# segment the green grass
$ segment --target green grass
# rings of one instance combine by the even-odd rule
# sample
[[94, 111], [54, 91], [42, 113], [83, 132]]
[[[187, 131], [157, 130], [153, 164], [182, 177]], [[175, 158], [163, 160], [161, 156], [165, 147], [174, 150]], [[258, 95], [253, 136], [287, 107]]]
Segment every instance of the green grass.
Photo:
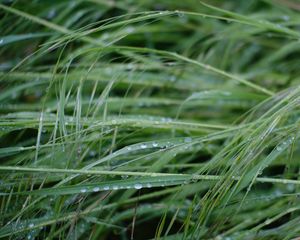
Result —
[[300, 86], [300, 4], [299, 0], [202, 1], [191, 0], [137, 1], [110, 1], [102, 0], [80, 1], [11, 1], [3, 0], [0, 5], [0, 189], [0, 239], [167, 239], [213, 239], [217, 240], [260, 239], [297, 239], [300, 235], [299, 120]]

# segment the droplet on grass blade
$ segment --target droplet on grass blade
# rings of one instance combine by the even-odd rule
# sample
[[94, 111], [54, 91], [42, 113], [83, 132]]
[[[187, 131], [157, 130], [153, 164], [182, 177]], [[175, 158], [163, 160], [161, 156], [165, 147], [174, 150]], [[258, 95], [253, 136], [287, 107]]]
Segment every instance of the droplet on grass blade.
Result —
[[136, 183], [135, 185], [134, 183], [134, 188], [137, 189], [141, 189], [143, 187], [142, 184], [138, 183]]
[[277, 146], [276, 149], [278, 151], [282, 151], [282, 147], [281, 146]]
[[141, 147], [141, 149], [146, 149], [147, 147], [147, 145], [146, 144], [142, 144]]
[[192, 138], [190, 137], [185, 137], [184, 140], [185, 143], [189, 143], [192, 142]]

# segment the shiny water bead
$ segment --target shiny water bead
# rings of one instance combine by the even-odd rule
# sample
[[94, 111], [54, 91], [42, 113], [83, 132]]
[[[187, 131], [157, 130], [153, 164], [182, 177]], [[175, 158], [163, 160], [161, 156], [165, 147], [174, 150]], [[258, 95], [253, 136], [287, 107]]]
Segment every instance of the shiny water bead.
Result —
[[134, 188], [137, 189], [141, 189], [143, 187], [142, 184], [138, 183], [136, 183], [135, 185], [134, 183]]
[[184, 140], [185, 143], [189, 143], [192, 142], [192, 138], [190, 137], [185, 137]]
[[277, 146], [276, 149], [278, 151], [282, 151], [282, 147], [281, 146]]

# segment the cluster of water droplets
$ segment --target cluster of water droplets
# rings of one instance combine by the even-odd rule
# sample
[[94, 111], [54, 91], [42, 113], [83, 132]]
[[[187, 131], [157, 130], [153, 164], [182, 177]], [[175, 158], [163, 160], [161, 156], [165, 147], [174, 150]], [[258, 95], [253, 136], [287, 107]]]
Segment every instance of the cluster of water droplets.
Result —
[[282, 142], [282, 143], [277, 145], [276, 147], [276, 151], [280, 152], [287, 148], [288, 146], [292, 144], [295, 139], [295, 137], [291, 136], [293, 137], [288, 138], [287, 140]]
[[[101, 187], [96, 186], [90, 189], [91, 188], [84, 188], [80, 189], [81, 194], [82, 193], [95, 192], [95, 193], [101, 191], [117, 190], [126, 189], [134, 189], [139, 190], [143, 188], [151, 188], [153, 187], [152, 183], [142, 183], [136, 182], [138, 183], [128, 184], [126, 185], [122, 184], [118, 185], [118, 184], [109, 185], [101, 186]], [[161, 186], [164, 184], [160, 184]]]

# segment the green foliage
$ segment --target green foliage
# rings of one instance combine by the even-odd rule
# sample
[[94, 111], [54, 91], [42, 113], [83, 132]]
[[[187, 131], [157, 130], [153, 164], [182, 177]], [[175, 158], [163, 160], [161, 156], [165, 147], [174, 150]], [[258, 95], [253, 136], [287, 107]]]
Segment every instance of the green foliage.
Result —
[[300, 24], [300, 1], [269, 0], [229, 1], [164, 0], [120, 1], [93, 0], [87, 1], [44, 1], [4, 1], [0, 2], [0, 160], [0, 238], [9, 239], [230, 239], [297, 239], [300, 235], [299, 123], [300, 81]]

